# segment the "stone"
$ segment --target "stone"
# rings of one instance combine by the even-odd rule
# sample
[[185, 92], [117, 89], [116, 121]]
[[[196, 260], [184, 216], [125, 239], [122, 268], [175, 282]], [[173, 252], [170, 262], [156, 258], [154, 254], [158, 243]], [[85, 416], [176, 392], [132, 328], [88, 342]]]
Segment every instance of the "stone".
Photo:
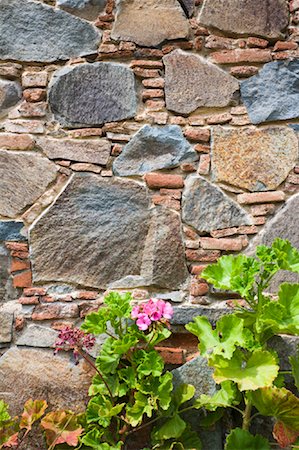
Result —
[[252, 220], [248, 214], [235, 202], [222, 192], [222, 190], [201, 177], [191, 175], [185, 182], [185, 189], [183, 193], [182, 204], [182, 216], [183, 222], [193, 227], [200, 233], [210, 232], [214, 230], [252, 224]]
[[212, 147], [212, 165], [213, 179], [218, 182], [222, 182], [251, 191], [265, 191], [275, 189], [286, 179], [289, 173], [295, 165], [298, 155], [298, 139], [295, 132], [288, 127], [271, 127], [258, 129], [249, 127], [240, 129], [216, 127], [213, 128]]
[[7, 150], [30, 150], [34, 148], [35, 144], [35, 140], [29, 135], [23, 135], [7, 133], [0, 133], [0, 148], [3, 148]]
[[144, 245], [148, 230], [150, 215], [149, 211], [150, 201], [146, 189], [140, 184], [130, 180], [108, 179], [92, 174], [75, 174], [71, 182], [56, 201], [54, 205], [36, 222], [30, 232], [33, 267], [33, 277], [35, 282], [45, 282], [55, 280], [59, 282], [73, 283], [87, 287], [106, 288], [107, 284], [129, 275], [139, 275]]
[[163, 2], [156, 0], [118, 0], [116, 18], [111, 36], [113, 40], [132, 41], [140, 46], [153, 47], [158, 45], [164, 41], [173, 39], [186, 38], [189, 33], [189, 25], [183, 10], [177, 0], [163, 0]]
[[86, 22], [63, 11], [55, 9], [44, 4], [27, 0], [1, 0], [0, 5], [0, 60], [15, 60], [29, 62], [33, 61], [42, 62], [51, 62], [73, 58], [86, 55], [95, 54], [101, 37], [99, 32], [93, 25]]
[[200, 107], [225, 107], [231, 104], [234, 104], [238, 97], [239, 84], [237, 80], [227, 73], [215, 65], [206, 61], [203, 57], [187, 53], [177, 49], [163, 57], [165, 68], [165, 87], [166, 105], [168, 109], [181, 114], [188, 114]]
[[38, 144], [49, 159], [59, 159], [84, 162], [105, 165], [108, 163], [110, 157], [111, 143], [105, 139], [94, 139], [90, 140], [84, 139], [57, 139], [39, 138], [37, 141]]
[[22, 230], [24, 226], [24, 222], [8, 221], [0, 221], [0, 241], [26, 241], [26, 237], [25, 233], [23, 234]]
[[0, 214], [5, 217], [14, 218], [24, 210], [28, 206], [34, 203], [44, 192], [49, 184], [55, 180], [57, 172], [57, 167], [47, 159], [37, 153], [25, 152], [17, 152], [0, 150], [0, 177], [1, 181], [0, 188]]
[[195, 6], [195, 1], [193, 0], [179, 0], [179, 2], [181, 5], [183, 9], [187, 16], [187, 17], [191, 17], [193, 14]]
[[58, 332], [50, 328], [33, 324], [35, 325], [29, 325], [27, 329], [23, 333], [17, 340], [16, 344], [19, 346], [35, 347], [46, 348], [53, 348], [58, 336]]
[[247, 110], [252, 123], [257, 124], [270, 121], [290, 119], [299, 117], [299, 100], [298, 87], [299, 59], [295, 59], [288, 61], [275, 61], [267, 64], [260, 70], [258, 74], [245, 80], [241, 84], [241, 96]]
[[[22, 92], [20, 84], [18, 82], [0, 79], [0, 117], [5, 115], [8, 109], [14, 106], [21, 100], [22, 96]], [[1, 4], [0, 7], [1, 9]]]
[[255, 35], [271, 39], [283, 37], [283, 32], [288, 25], [289, 19], [288, 6], [284, 0], [268, 0], [264, 2], [257, 0], [242, 0], [242, 3], [238, 0], [205, 0], [200, 14], [198, 19], [200, 24], [210, 28], [214, 28], [233, 35], [246, 35], [253, 36]]
[[113, 165], [113, 170], [115, 175], [123, 176], [138, 175], [142, 175], [155, 170], [173, 168], [179, 166], [181, 162], [198, 160], [197, 154], [192, 148], [183, 135], [180, 127], [176, 125], [170, 125], [162, 127], [152, 127], [146, 124], [135, 134], [128, 144], [124, 147], [120, 156], [115, 161]]
[[1, 325], [0, 332], [0, 344], [9, 343], [11, 342], [12, 338], [13, 315], [7, 312], [5, 312], [0, 310], [0, 321]]
[[141, 275], [147, 280], [149, 280], [148, 284], [162, 287], [168, 289], [179, 289], [184, 283], [188, 276], [188, 272], [185, 260], [184, 247], [183, 243], [180, 217], [178, 213], [164, 208], [156, 207], [152, 213], [151, 222], [145, 244], [141, 270]]
[[196, 305], [198, 306], [174, 306], [174, 312], [173, 317], [170, 321], [172, 325], [185, 325], [189, 323], [197, 316], [203, 316], [207, 317], [212, 324], [213, 324], [224, 315], [230, 313], [234, 313], [233, 309], [230, 309], [218, 306], [216, 307], [211, 306], [207, 307]]
[[104, 10], [106, 4], [106, 0], [57, 0], [56, 4], [62, 9], [70, 13], [85, 19], [90, 20], [95, 20], [100, 12]]
[[71, 364], [67, 357], [63, 357], [59, 355], [53, 356], [53, 350], [49, 351], [33, 349], [19, 349], [16, 347], [11, 347], [0, 359], [1, 398], [11, 406], [11, 415], [20, 414], [23, 409], [24, 403], [30, 398], [36, 399], [41, 398], [46, 400], [51, 410], [68, 409], [79, 411], [85, 410], [87, 392], [91, 379], [91, 374], [85, 371], [81, 362], [77, 365]]
[[114, 63], [105, 63], [100, 62], [91, 64], [83, 64], [71, 67], [66, 67], [56, 72], [50, 87], [49, 102], [52, 110], [56, 118], [62, 125], [72, 127], [82, 127], [100, 125], [106, 122], [120, 121], [124, 119], [133, 117], [136, 112], [137, 105], [134, 75], [132, 70], [123, 65]]

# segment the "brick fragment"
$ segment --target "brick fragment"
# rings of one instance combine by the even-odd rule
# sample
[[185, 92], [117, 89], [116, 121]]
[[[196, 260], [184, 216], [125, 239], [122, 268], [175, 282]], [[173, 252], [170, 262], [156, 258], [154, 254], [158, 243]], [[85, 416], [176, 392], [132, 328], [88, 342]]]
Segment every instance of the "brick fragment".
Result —
[[254, 37], [249, 37], [247, 40], [247, 46], [250, 47], [266, 48], [267, 47], [269, 43], [268, 40], [260, 38]]
[[23, 135], [18, 134], [14, 134], [0, 133], [0, 148], [4, 148], [8, 150], [30, 150], [34, 149], [35, 141], [32, 136], [23, 134]]
[[259, 70], [258, 67], [254, 66], [238, 66], [230, 68], [230, 74], [238, 78], [245, 78], [250, 77], [257, 74]]
[[273, 214], [275, 211], [276, 206], [274, 205], [276, 204], [264, 204], [256, 205], [251, 207], [251, 214], [254, 216], [263, 216], [269, 214]]
[[48, 72], [44, 71], [34, 72], [25, 71], [22, 75], [22, 85], [24, 88], [39, 87], [45, 87], [47, 86], [48, 78]]
[[15, 318], [15, 322], [14, 327], [16, 331], [20, 331], [24, 328], [25, 324], [25, 318], [22, 316], [18, 316]]
[[209, 49], [232, 49], [238, 46], [238, 41], [234, 39], [228, 38], [223, 37], [215, 35], [212, 35], [208, 36], [205, 42], [205, 47]]
[[163, 68], [163, 64], [162, 61], [146, 60], [132, 60], [130, 64], [130, 67], [135, 68], [135, 67], [150, 68], [159, 68], [157, 69]]
[[168, 118], [168, 114], [167, 112], [163, 112], [149, 111], [147, 114], [147, 118], [148, 116], [151, 120], [152, 118], [153, 123], [161, 125], [163, 125], [167, 124]]
[[17, 302], [23, 305], [35, 305], [39, 304], [39, 298], [35, 296], [32, 296], [28, 297], [20, 297]]
[[18, 111], [22, 117], [43, 117], [46, 115], [47, 109], [47, 103], [45, 102], [29, 103], [31, 102], [23, 102], [22, 104], [17, 107]]
[[41, 303], [53, 303], [57, 301], [54, 297], [47, 295], [43, 296], [41, 296], [40, 299]]
[[210, 151], [210, 146], [208, 145], [201, 144], [197, 144], [194, 146], [194, 150], [200, 153], [209, 153]]
[[17, 258], [13, 258], [11, 263], [10, 270], [11, 273], [23, 270], [30, 269], [30, 262], [27, 260], [21, 260]]
[[168, 196], [174, 199], [179, 200], [181, 199], [182, 195], [182, 190], [178, 189], [173, 189], [161, 188], [160, 190], [160, 194], [163, 195]]
[[204, 126], [205, 124], [205, 120], [202, 116], [194, 115], [188, 118], [188, 124], [191, 126]]
[[179, 116], [171, 116], [170, 119], [170, 124], [181, 125], [183, 126], [187, 124], [187, 119], [185, 117]]
[[266, 49], [262, 50], [253, 48], [251, 49], [244, 49], [226, 50], [215, 52], [211, 55], [211, 60], [216, 63], [221, 64], [228, 64], [257, 62], [262, 63], [271, 61], [272, 57], [271, 56], [271, 49]]
[[194, 275], [200, 275], [202, 272], [207, 266], [205, 265], [193, 265], [191, 268], [191, 274]]
[[189, 240], [185, 241], [185, 247], [191, 249], [199, 249], [200, 243], [200, 241], [198, 240]]
[[298, 44], [296, 42], [292, 41], [277, 41], [275, 44], [273, 51], [275, 52], [280, 51], [291, 50], [295, 50], [298, 48]]
[[77, 293], [76, 298], [79, 299], [90, 300], [94, 300], [98, 297], [98, 293], [94, 291], [81, 291]]
[[156, 88], [163, 89], [165, 85], [165, 81], [163, 78], [159, 77], [160, 78], [149, 78], [142, 80], [142, 83], [144, 87], [151, 88]]
[[163, 100], [147, 100], [145, 103], [146, 107], [154, 111], [159, 111], [164, 109], [165, 107], [165, 101]]
[[46, 90], [41, 88], [28, 88], [23, 91], [23, 96], [26, 101], [31, 102], [39, 102], [45, 99], [46, 97]]
[[159, 98], [164, 97], [164, 91], [161, 89], [144, 89], [142, 93], [142, 100], [145, 101], [149, 99]]
[[275, 52], [271, 55], [273, 55], [273, 60], [283, 60], [291, 58], [298, 58], [299, 56], [299, 51], [298, 49], [296, 50], [289, 50], [277, 52]]
[[168, 196], [154, 195], [152, 198], [153, 203], [156, 205], [161, 205], [175, 210], [178, 211], [180, 210], [180, 203], [178, 200], [172, 199], [172, 198]]
[[237, 115], [233, 116], [232, 120], [230, 124], [233, 125], [238, 126], [242, 126], [251, 124], [251, 121], [248, 115], [247, 114], [245, 115]]
[[207, 122], [209, 125], [224, 124], [230, 122], [232, 119], [232, 117], [230, 113], [223, 113], [221, 114], [217, 114], [210, 116], [207, 118]]
[[202, 154], [200, 157], [200, 159], [198, 169], [198, 173], [201, 175], [205, 175], [209, 174], [210, 168], [210, 155], [208, 154]]
[[55, 330], [59, 331], [67, 327], [68, 327], [72, 328], [74, 325], [74, 323], [70, 321], [56, 321], [51, 324], [51, 328], [53, 328]]
[[8, 249], [12, 251], [28, 251], [28, 245], [27, 243], [13, 242], [6, 242], [6, 244], [5, 244]]
[[195, 250], [187, 249], [186, 252], [186, 257], [189, 261], [200, 262], [216, 262], [222, 253], [218, 250], [207, 250], [203, 249]]
[[57, 304], [44, 304], [36, 306], [32, 314], [32, 320], [40, 321], [47, 320], [65, 318], [75, 318], [79, 316], [79, 310], [78, 305], [74, 304], [61, 305]]
[[266, 217], [264, 216], [257, 216], [259, 217], [254, 217], [253, 220], [253, 222], [256, 226], [263, 225], [266, 223]]
[[13, 285], [15, 288], [19, 288], [30, 287], [32, 284], [32, 275], [30, 270], [19, 273], [13, 276]]
[[287, 177], [287, 182], [293, 184], [298, 185], [299, 183], [299, 175], [294, 173], [293, 174], [289, 174], [288, 179]]
[[184, 186], [184, 180], [182, 176], [178, 175], [173, 175], [161, 173], [149, 173], [144, 176], [144, 178], [149, 188], [153, 189], [166, 188], [172, 188], [176, 189], [185, 187]]
[[187, 238], [195, 240], [198, 239], [198, 235], [193, 229], [186, 226], [185, 227], [184, 225], [183, 230]]
[[182, 171], [187, 173], [191, 173], [196, 171], [196, 164], [194, 163], [182, 163], [180, 166], [180, 167]]
[[82, 138], [94, 136], [102, 136], [103, 132], [101, 128], [82, 128], [84, 129], [70, 130], [69, 133], [70, 137], [73, 138]]
[[279, 202], [284, 201], [286, 197], [284, 192], [280, 191], [271, 191], [267, 192], [263, 192], [251, 193], [241, 194], [237, 196], [237, 199], [240, 204], [249, 204], [275, 202]]
[[231, 114], [234, 115], [243, 115], [247, 114], [247, 110], [245, 106], [235, 106], [237, 107], [232, 107], [231, 110]]
[[99, 48], [99, 53], [110, 54], [117, 52], [118, 52], [118, 46], [114, 44], [106, 44], [102, 43]]
[[144, 57], [152, 58], [158, 57], [156, 58], [162, 58], [164, 55], [163, 51], [158, 49], [144, 48], [137, 48], [135, 52], [135, 57], [146, 58]]
[[239, 238], [231, 239], [221, 238], [223, 239], [209, 238], [201, 238], [200, 241], [201, 247], [204, 249], [213, 250], [234, 251], [241, 251], [243, 247], [243, 240]]
[[71, 165], [71, 169], [74, 171], [92, 172], [100, 174], [102, 170], [103, 169], [99, 166], [94, 164], [88, 163], [75, 163]]
[[195, 128], [187, 127], [184, 131], [184, 133], [185, 137], [191, 141], [193, 141], [198, 142], [196, 141], [203, 142], [209, 142], [210, 138], [210, 130], [206, 128]]
[[203, 47], [204, 42], [204, 38], [200, 36], [196, 36], [198, 37], [195, 37], [193, 41], [194, 47], [195, 50], [197, 51], [201, 51]]
[[0, 66], [0, 76], [3, 77], [10, 79], [12, 79], [19, 78], [22, 67], [20, 64], [14, 63], [1, 63]]
[[135, 75], [138, 77], [145, 78], [156, 78], [160, 76], [160, 73], [158, 69], [148, 69], [137, 67], [136, 66], [133, 70]]
[[155, 347], [155, 348], [163, 359], [165, 363], [165, 364], [180, 365], [184, 364], [186, 361], [186, 350], [184, 349], [179, 348], [163, 347]]
[[190, 294], [195, 297], [200, 296], [202, 296], [208, 293], [209, 291], [209, 287], [207, 283], [206, 282], [202, 282], [195, 277], [193, 277], [191, 281], [190, 290]]
[[291, 0], [289, 6], [290, 12], [292, 13], [299, 9], [299, 0]]
[[27, 251], [12, 250], [11, 252], [11, 256], [17, 258], [21, 259], [25, 259], [29, 258], [29, 252]]
[[35, 287], [31, 287], [29, 288], [25, 288], [23, 292], [24, 295], [27, 296], [41, 296], [46, 295], [47, 290], [45, 289], [47, 288]]

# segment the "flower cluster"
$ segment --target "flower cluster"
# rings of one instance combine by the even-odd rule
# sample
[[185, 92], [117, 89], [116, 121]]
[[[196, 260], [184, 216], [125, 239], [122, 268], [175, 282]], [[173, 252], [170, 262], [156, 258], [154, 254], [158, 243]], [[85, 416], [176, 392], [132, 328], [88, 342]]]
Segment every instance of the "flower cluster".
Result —
[[173, 309], [170, 303], [159, 299], [149, 299], [146, 303], [142, 303], [136, 306], [132, 309], [131, 318], [136, 319], [136, 323], [139, 329], [143, 331], [148, 329], [150, 325], [154, 322], [160, 321], [164, 319], [168, 320], [172, 318], [173, 313]]
[[74, 327], [70, 327], [66, 326], [58, 333], [58, 338], [55, 343], [55, 352], [56, 354], [59, 350], [63, 350], [67, 351], [71, 349], [73, 350], [73, 353], [76, 359], [78, 358], [79, 352], [78, 350], [83, 349], [89, 350], [94, 346], [95, 342], [95, 337], [90, 334], [86, 333], [78, 328]]

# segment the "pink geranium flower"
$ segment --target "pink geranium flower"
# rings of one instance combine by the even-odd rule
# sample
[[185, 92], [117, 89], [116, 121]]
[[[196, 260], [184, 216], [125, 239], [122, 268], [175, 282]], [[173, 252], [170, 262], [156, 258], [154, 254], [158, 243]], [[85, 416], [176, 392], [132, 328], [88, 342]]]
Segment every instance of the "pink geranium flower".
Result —
[[148, 315], [143, 313], [139, 313], [138, 318], [136, 322], [137, 325], [140, 330], [144, 331], [148, 329], [148, 328], [151, 324], [151, 320], [148, 316]]
[[137, 319], [136, 324], [140, 330], [147, 330], [152, 322], [156, 322], [164, 319], [168, 320], [172, 318], [173, 313], [173, 309], [170, 303], [164, 301], [159, 299], [149, 299], [147, 302], [139, 304], [132, 309], [131, 317], [134, 319]]

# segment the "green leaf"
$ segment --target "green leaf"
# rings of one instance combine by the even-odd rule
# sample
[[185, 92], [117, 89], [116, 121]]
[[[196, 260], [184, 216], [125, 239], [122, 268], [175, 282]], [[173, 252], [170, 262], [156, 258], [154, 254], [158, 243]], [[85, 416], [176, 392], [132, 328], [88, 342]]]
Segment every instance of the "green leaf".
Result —
[[294, 247], [291, 244], [288, 240], [284, 240], [276, 237], [272, 244], [272, 249], [274, 250], [280, 269], [294, 272], [299, 273], [299, 251]]
[[153, 434], [154, 436], [155, 441], [160, 440], [165, 440], [173, 438], [179, 438], [182, 434], [184, 431], [186, 427], [186, 422], [177, 414], [176, 413], [173, 417], [168, 420], [161, 426], [155, 430]]
[[245, 360], [244, 354], [237, 349], [233, 356], [230, 360], [217, 356], [213, 360], [213, 366], [215, 369], [214, 378], [217, 383], [222, 383], [223, 381], [230, 380], [236, 382], [241, 391], [250, 390], [254, 390], [271, 385], [278, 374], [279, 368], [274, 357], [270, 352], [257, 350], [252, 353], [248, 360]]
[[254, 436], [248, 431], [239, 428], [235, 428], [228, 436], [226, 441], [225, 450], [271, 450], [269, 442], [263, 437], [259, 435]]
[[148, 400], [148, 397], [140, 392], [138, 392], [134, 394], [135, 402], [133, 406], [128, 405], [126, 409], [126, 416], [129, 423], [134, 427], [138, 425], [142, 422], [143, 416], [144, 414], [148, 415], [146, 416], [151, 418], [154, 407]]
[[67, 411], [55, 411], [47, 414], [41, 421], [41, 425], [44, 429], [47, 443], [50, 446], [55, 443], [56, 445], [65, 443], [69, 445], [74, 447], [78, 445], [79, 436], [82, 434], [83, 430], [79, 425], [75, 414]]
[[164, 362], [162, 358], [157, 351], [153, 350], [149, 351], [149, 352], [144, 350], [140, 350], [134, 353], [133, 359], [137, 364], [137, 374], [144, 376], [152, 375], [156, 378], [162, 374], [164, 367]]
[[283, 422], [287, 426], [293, 430], [299, 432], [299, 399], [293, 394], [285, 388], [268, 387], [266, 388], [260, 389], [255, 392], [250, 393], [251, 398], [254, 405], [262, 415], [274, 417], [279, 421]]
[[298, 350], [296, 356], [290, 356], [289, 359], [292, 369], [292, 373], [294, 380], [296, 386], [299, 391], [299, 357]]
[[127, 334], [121, 339], [115, 340], [112, 344], [112, 348], [115, 353], [119, 355], [122, 355], [127, 353], [130, 348], [134, 347], [138, 341], [138, 338], [133, 335]]
[[8, 405], [2, 400], [0, 400], [0, 428], [2, 425], [3, 424], [11, 419], [11, 417], [8, 411]]
[[283, 283], [280, 287], [278, 295], [279, 296], [278, 303], [283, 309], [283, 313], [282, 318], [279, 318], [278, 326], [277, 330], [279, 333], [292, 334], [299, 334], [299, 284], [295, 284]]
[[216, 355], [220, 355], [228, 359], [232, 356], [237, 346], [241, 346], [245, 344], [247, 337], [244, 333], [243, 325], [243, 321], [235, 315], [226, 315], [217, 321], [216, 329], [213, 329], [207, 318], [199, 316], [194, 319], [194, 322], [186, 325], [186, 329], [197, 336], [199, 340], [199, 349], [202, 356], [206, 356], [211, 354]]
[[121, 412], [125, 405], [124, 403], [117, 404], [113, 406], [111, 400], [107, 398], [102, 395], [98, 395], [91, 398], [87, 407], [86, 412], [86, 418], [88, 423], [94, 422], [98, 423], [104, 427], [109, 427], [112, 417], [117, 416]]
[[114, 339], [110, 337], [106, 339], [106, 340], [102, 346], [100, 353], [96, 359], [96, 366], [102, 373], [107, 374], [114, 374], [117, 370], [121, 355], [114, 353]]
[[20, 425], [20, 429], [26, 428], [26, 435], [31, 429], [33, 424], [43, 416], [48, 406], [46, 401], [44, 400], [38, 400], [32, 401], [34, 400], [30, 399], [25, 403], [24, 408], [24, 410], [21, 417]]
[[91, 447], [96, 450], [98, 450], [98, 446], [101, 445], [100, 442], [104, 432], [103, 430], [93, 429], [92, 430], [88, 432], [88, 433], [81, 437], [80, 441], [84, 444]]
[[160, 407], [164, 410], [167, 410], [171, 402], [171, 395], [173, 388], [172, 380], [173, 376], [170, 372], [166, 372], [165, 374], [160, 377], [159, 376], [158, 389], [158, 395], [159, 403]]
[[195, 392], [195, 388], [193, 385], [187, 384], [182, 384], [175, 390], [174, 395], [174, 401], [177, 407], [190, 400], [194, 397]]
[[102, 307], [97, 312], [93, 312], [87, 315], [82, 325], [81, 324], [81, 329], [87, 332], [87, 333], [91, 333], [95, 335], [99, 335], [105, 333], [107, 330], [107, 322], [108, 308]]
[[213, 396], [209, 396], [203, 393], [196, 401], [194, 407], [199, 408], [203, 407], [210, 411], [214, 411], [220, 407], [228, 407], [240, 403], [240, 395], [235, 385], [230, 381], [225, 381], [221, 384], [221, 388]]

